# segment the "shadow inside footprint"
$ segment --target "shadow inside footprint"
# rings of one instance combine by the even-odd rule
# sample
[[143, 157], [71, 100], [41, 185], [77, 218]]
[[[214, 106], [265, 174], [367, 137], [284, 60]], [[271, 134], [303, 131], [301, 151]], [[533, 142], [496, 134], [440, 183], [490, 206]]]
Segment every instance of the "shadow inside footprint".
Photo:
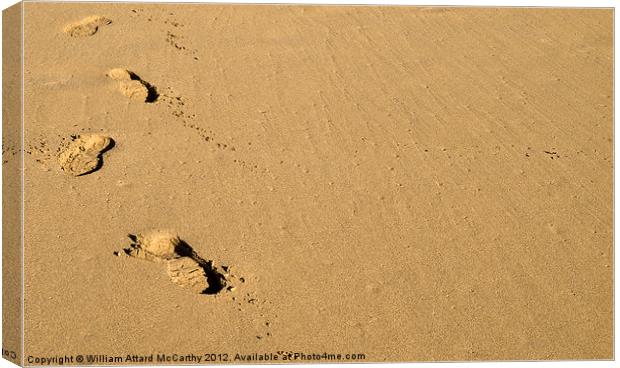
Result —
[[216, 294], [225, 288], [226, 282], [224, 275], [217, 271], [213, 265], [213, 262], [209, 260], [205, 260], [196, 253], [189, 244], [182, 240], [176, 245], [175, 249], [176, 253], [183, 257], [189, 257], [198, 263], [205, 273], [209, 287], [202, 292], [205, 294]]
[[95, 167], [91, 170], [84, 173], [77, 175], [79, 176], [86, 175], [98, 170], [103, 166], [103, 161], [102, 157], [103, 153], [104, 153], [110, 150], [114, 147], [116, 143], [115, 143], [114, 139], [110, 138], [108, 145], [102, 150], [99, 153], [99, 159], [97, 162]]
[[158, 99], [159, 95], [155, 86], [152, 85], [141, 78], [138, 75], [131, 71], [128, 71], [128, 72], [130, 76], [131, 80], [139, 81], [147, 89], [148, 93], [148, 94], [145, 101], [147, 103], [152, 103], [156, 101]]
[[72, 135], [68, 144], [60, 149], [58, 160], [61, 169], [68, 174], [75, 176], [81, 176], [89, 174], [98, 170], [103, 166], [103, 159], [102, 154], [112, 149], [115, 145], [115, 140], [108, 136], [100, 134], [85, 134], [83, 135]]
[[113, 68], [107, 72], [106, 76], [118, 82], [117, 87], [120, 93], [133, 100], [149, 103], [153, 103], [160, 97], [156, 87], [147, 82], [135, 73], [123, 68]]
[[139, 234], [135, 235], [131, 234], [127, 235], [132, 242], [129, 248], [124, 248], [124, 253], [130, 256], [166, 265], [168, 274], [173, 283], [201, 294], [217, 294], [226, 288], [227, 281], [224, 275], [213, 265], [213, 261], [204, 259], [197, 254], [191, 246], [177, 236], [170, 233], [154, 231], [145, 235]]

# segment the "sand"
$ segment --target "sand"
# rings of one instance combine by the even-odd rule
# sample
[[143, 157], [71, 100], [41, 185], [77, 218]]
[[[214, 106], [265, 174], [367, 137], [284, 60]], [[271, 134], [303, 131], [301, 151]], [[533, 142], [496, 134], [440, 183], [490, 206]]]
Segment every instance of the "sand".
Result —
[[[612, 9], [522, 9], [458, 8], [25, 3], [24, 28], [24, 333], [25, 359], [84, 354], [115, 356], [158, 354], [209, 354], [242, 354], [286, 352], [364, 354], [362, 361], [612, 359], [612, 330]], [[20, 148], [7, 142], [4, 167], [15, 165]], [[207, 294], [209, 269], [226, 286]], [[153, 248], [144, 238], [166, 231], [165, 243]], [[62, 152], [73, 149], [67, 171]], [[138, 248], [152, 257], [133, 257]], [[181, 241], [190, 248], [176, 249]]]

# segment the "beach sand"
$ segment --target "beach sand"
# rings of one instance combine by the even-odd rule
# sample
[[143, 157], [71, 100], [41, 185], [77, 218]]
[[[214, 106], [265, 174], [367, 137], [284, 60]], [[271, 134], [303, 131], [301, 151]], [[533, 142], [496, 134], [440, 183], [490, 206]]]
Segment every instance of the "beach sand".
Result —
[[[24, 357], [89, 354], [113, 356], [164, 354], [228, 354], [229, 364], [239, 354], [286, 352], [364, 354], [358, 361], [609, 359], [613, 358], [612, 253], [612, 9], [455, 8], [25, 3], [24, 8], [24, 242]], [[207, 276], [212, 293], [199, 293]]]

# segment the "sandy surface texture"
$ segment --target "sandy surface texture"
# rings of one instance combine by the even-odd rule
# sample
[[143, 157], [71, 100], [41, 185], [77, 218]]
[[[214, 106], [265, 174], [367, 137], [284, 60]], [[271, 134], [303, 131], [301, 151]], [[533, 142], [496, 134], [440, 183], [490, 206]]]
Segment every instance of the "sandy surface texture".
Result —
[[610, 359], [612, 355], [612, 9], [527, 9], [182, 5], [25, 3], [25, 160], [25, 356], [42, 357], [69, 354], [228, 354], [229, 362], [238, 354], [278, 352], [365, 354], [365, 361], [528, 359]]

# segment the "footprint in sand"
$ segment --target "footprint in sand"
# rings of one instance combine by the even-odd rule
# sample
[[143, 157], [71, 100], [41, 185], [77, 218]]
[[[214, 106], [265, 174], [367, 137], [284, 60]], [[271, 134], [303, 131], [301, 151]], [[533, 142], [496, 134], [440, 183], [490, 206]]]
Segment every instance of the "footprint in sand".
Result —
[[124, 253], [130, 256], [152, 262], [165, 264], [167, 273], [172, 282], [195, 293], [204, 294], [216, 294], [226, 288], [227, 281], [224, 275], [218, 271], [217, 267], [213, 267], [213, 262], [205, 260], [198, 255], [191, 247], [172, 232], [155, 230], [145, 234], [128, 235], [132, 242], [129, 247], [124, 249]]
[[107, 74], [108, 77], [118, 82], [118, 90], [124, 95], [132, 100], [149, 103], [154, 101], [158, 98], [158, 94], [156, 88], [140, 78], [139, 76], [132, 72], [122, 68], [116, 68], [110, 70]]
[[113, 147], [114, 143], [113, 139], [108, 136], [100, 134], [89, 134], [85, 135], [77, 135], [71, 136], [71, 140], [60, 152], [58, 158], [59, 163], [62, 170], [67, 173], [74, 176], [79, 176], [91, 173], [99, 169], [102, 165], [102, 154]]
[[102, 16], [90, 16], [77, 22], [72, 23], [65, 26], [64, 31], [66, 33], [72, 37], [85, 37], [94, 35], [98, 30], [102, 26], [111, 24], [111, 20]]

